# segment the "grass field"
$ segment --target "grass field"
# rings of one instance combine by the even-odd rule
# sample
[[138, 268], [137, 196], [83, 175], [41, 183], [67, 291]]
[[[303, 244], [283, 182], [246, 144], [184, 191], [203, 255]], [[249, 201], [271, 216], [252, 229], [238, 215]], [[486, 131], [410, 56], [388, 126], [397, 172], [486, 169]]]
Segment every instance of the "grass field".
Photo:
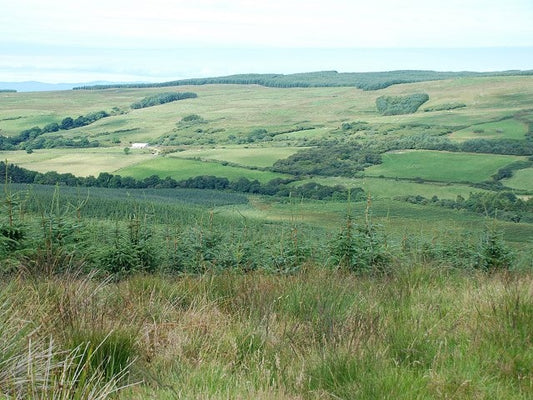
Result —
[[326, 185], [334, 185], [339, 184], [348, 187], [358, 187], [362, 188], [368, 193], [377, 198], [386, 198], [390, 199], [396, 196], [409, 195], [420, 195], [429, 198], [435, 195], [442, 199], [455, 199], [459, 195], [466, 197], [473, 191], [483, 191], [479, 189], [475, 189], [470, 186], [458, 184], [419, 183], [386, 178], [373, 178], [369, 177], [361, 178], [355, 178], [329, 177], [327, 178], [313, 178], [311, 181]]
[[514, 171], [513, 175], [510, 179], [506, 179], [501, 182], [504, 184], [512, 188], [518, 189], [522, 189], [530, 191], [533, 191], [533, 168], [528, 168], [522, 170]]
[[[386, 233], [391, 246], [396, 246], [407, 237], [420, 240], [427, 240], [457, 237], [462, 234], [473, 235], [478, 235], [490, 224], [496, 224], [497, 228], [503, 232], [506, 241], [523, 250], [527, 250], [533, 241], [533, 225], [525, 223], [517, 224], [512, 222], [494, 221], [466, 211], [460, 211], [434, 206], [424, 206], [386, 199], [373, 199], [371, 207], [371, 213], [374, 223], [378, 224]], [[324, 228], [332, 232], [337, 232], [342, 228], [347, 212], [351, 213], [359, 223], [364, 219], [367, 202], [363, 201], [353, 203], [326, 201], [301, 201], [295, 198], [290, 202], [277, 202], [259, 198], [252, 198], [249, 204], [216, 208], [219, 213], [229, 216], [237, 214], [255, 221], [286, 222], [303, 223]], [[521, 261], [531, 263], [531, 259]]]
[[400, 151], [383, 154], [383, 163], [365, 169], [365, 175], [376, 177], [382, 175], [386, 177], [411, 178], [417, 178], [445, 182], [480, 182], [488, 179], [501, 168], [521, 158], [513, 156], [463, 153], [454, 153], [434, 151]]
[[204, 160], [211, 160], [224, 161], [245, 166], [258, 167], [270, 167], [278, 160], [288, 157], [301, 149], [293, 147], [258, 147], [240, 146], [238, 147], [221, 147], [210, 149], [193, 149], [169, 154], [169, 157], [188, 158], [198, 158]]
[[[225, 130], [213, 136], [217, 139], [230, 135], [244, 135], [254, 128], [265, 128], [271, 132], [302, 125], [319, 125], [329, 129], [337, 129], [343, 121], [359, 119], [377, 123], [400, 123], [413, 122], [460, 126], [482, 123], [512, 114], [518, 110], [529, 107], [533, 90], [532, 77], [497, 77], [492, 78], [473, 78], [399, 85], [393, 86], [383, 90], [366, 92], [351, 88], [309, 88], [281, 89], [252, 86], [218, 85], [179, 87], [178, 91], [190, 91], [198, 93], [198, 98], [186, 100], [140, 110], [131, 110], [126, 114], [106, 118], [94, 124], [63, 133], [67, 136], [83, 134], [103, 138], [107, 132], [119, 137], [123, 142], [152, 139], [173, 131], [180, 119], [189, 114], [200, 114], [207, 122], [207, 128]], [[0, 108], [0, 128], [4, 135], [14, 135], [35, 125], [42, 126], [50, 122], [58, 122], [68, 116], [75, 117], [99, 110], [111, 111], [114, 106], [126, 112], [130, 104], [146, 96], [159, 93], [161, 89], [114, 89], [95, 91], [78, 91], [23, 93], [3, 93]], [[461, 102], [468, 105], [464, 109], [426, 113], [420, 112], [411, 115], [384, 117], [376, 113], [375, 99], [381, 95], [401, 95], [424, 91], [430, 95], [430, 100], [426, 105], [454, 102]], [[137, 129], [132, 133], [119, 132], [128, 129]]]
[[450, 135], [450, 138], [458, 140], [479, 139], [510, 139], [521, 140], [525, 139], [525, 135], [527, 132], [527, 126], [522, 122], [512, 119], [508, 119], [496, 122], [481, 124], [477, 124], [461, 130], [457, 131]]
[[241, 177], [245, 177], [252, 180], [256, 179], [261, 182], [267, 182], [272, 179], [277, 178], [285, 176], [284, 175], [267, 171], [262, 171], [230, 166], [225, 166], [219, 163], [213, 162], [205, 162], [174, 157], [159, 157], [120, 169], [116, 171], [117, 175], [130, 176], [139, 179], [145, 178], [154, 175], [165, 177], [169, 176], [177, 180], [181, 180], [202, 175], [210, 175], [220, 177], [226, 177], [232, 181]]
[[[301, 399], [435, 399], [439, 398], [525, 400], [532, 396], [531, 348], [532, 316], [531, 273], [513, 276], [476, 274], [417, 264], [411, 266], [397, 265], [393, 275], [386, 277], [362, 277], [340, 271], [309, 267], [300, 273], [284, 276], [256, 272], [238, 275], [229, 273], [214, 275], [174, 277], [137, 275], [117, 283], [69, 276], [14, 280], [0, 283], [0, 299], [3, 342], [12, 346], [14, 354], [34, 368], [46, 366], [48, 350], [61, 360], [73, 347], [71, 336], [100, 343], [109, 331], [110, 359], [116, 362], [115, 371], [121, 370], [126, 356], [133, 360], [126, 382], [137, 384], [118, 393], [117, 399]], [[87, 363], [84, 387], [90, 387], [94, 367]], [[16, 378], [25, 376], [26, 370], [12, 369]], [[49, 385], [58, 392], [65, 381]], [[27, 332], [31, 326], [39, 326], [40, 330]], [[52, 338], [53, 346], [43, 347]], [[15, 363], [9, 357], [7, 366]]]
[[4, 151], [0, 152], [0, 159], [6, 160], [10, 163], [29, 169], [41, 172], [55, 171], [61, 173], [71, 173], [77, 176], [87, 176], [91, 175], [96, 176], [101, 172], [113, 173], [119, 169], [145, 161], [150, 160], [154, 157], [149, 150], [132, 150], [127, 156], [124, 152], [122, 148], [115, 147], [113, 148], [79, 149], [41, 149], [29, 154], [24, 151]]

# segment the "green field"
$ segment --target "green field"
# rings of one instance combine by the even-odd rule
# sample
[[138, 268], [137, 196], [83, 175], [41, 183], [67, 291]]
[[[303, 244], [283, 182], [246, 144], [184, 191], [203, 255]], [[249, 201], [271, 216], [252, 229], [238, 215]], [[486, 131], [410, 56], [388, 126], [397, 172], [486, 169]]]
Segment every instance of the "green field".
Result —
[[365, 170], [365, 175], [405, 178], [413, 179], [417, 178], [445, 182], [480, 182], [489, 179], [498, 169], [522, 158], [513, 156], [463, 153], [454, 153], [434, 151], [399, 151], [383, 154], [383, 164], [370, 167]]
[[266, 171], [253, 170], [239, 167], [227, 166], [213, 162], [205, 162], [174, 157], [159, 157], [114, 171], [120, 175], [133, 177], [137, 179], [142, 179], [153, 175], [157, 175], [161, 177], [171, 177], [177, 180], [181, 180], [196, 176], [209, 175], [220, 177], [226, 177], [232, 181], [241, 177], [245, 177], [251, 180], [257, 180], [261, 182], [266, 182], [275, 178], [283, 177], [284, 175]]
[[513, 176], [509, 179], [502, 180], [506, 186], [517, 189], [523, 189], [529, 191], [533, 191], [533, 168], [521, 169], [523, 170], [514, 171]]
[[475, 189], [470, 186], [465, 185], [444, 183], [444, 184], [426, 182], [422, 183], [384, 178], [373, 178], [369, 177], [361, 178], [350, 178], [331, 177], [327, 178], [313, 178], [311, 181], [327, 185], [334, 185], [339, 184], [348, 187], [359, 187], [363, 189], [374, 197], [391, 199], [397, 196], [414, 195], [420, 195], [429, 198], [435, 195], [440, 198], [449, 199], [454, 199], [459, 195], [466, 197], [473, 191], [482, 191], [479, 189]]
[[292, 147], [244, 147], [222, 147], [210, 149], [205, 149], [201, 148], [188, 150], [170, 154], [169, 157], [188, 158], [196, 158], [204, 160], [212, 160], [223, 161], [250, 167], [271, 167], [278, 159], [287, 158], [302, 148]]
[[24, 151], [0, 151], [0, 159], [22, 167], [41, 172], [55, 171], [61, 173], [71, 173], [77, 176], [87, 176], [91, 175], [96, 176], [101, 172], [113, 173], [122, 168], [142, 162], [153, 159], [154, 155], [148, 150], [132, 150], [127, 156], [124, 152], [122, 148], [115, 147], [113, 148], [79, 149], [44, 149], [36, 150], [32, 153], [28, 154]]
[[477, 124], [461, 130], [454, 132], [450, 137], [457, 140], [480, 139], [508, 139], [523, 140], [528, 129], [526, 125], [522, 122], [514, 119], [506, 119], [502, 121], [481, 124]]

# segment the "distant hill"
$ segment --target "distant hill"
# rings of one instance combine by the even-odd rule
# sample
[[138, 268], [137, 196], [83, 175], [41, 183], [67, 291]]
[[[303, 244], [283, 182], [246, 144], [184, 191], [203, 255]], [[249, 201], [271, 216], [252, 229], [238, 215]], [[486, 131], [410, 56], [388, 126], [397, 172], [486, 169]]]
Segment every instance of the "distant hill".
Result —
[[73, 88], [77, 90], [89, 90], [115, 88], [146, 88], [191, 85], [220, 84], [257, 84], [262, 86], [287, 88], [294, 87], [342, 87], [351, 86], [366, 90], [379, 90], [395, 84], [440, 80], [463, 77], [480, 77], [526, 75], [533, 75], [533, 70], [522, 71], [518, 70], [491, 72], [471, 72], [467, 71], [457, 72], [444, 72], [417, 70], [399, 70], [397, 71], [353, 73], [340, 73], [336, 71], [326, 71], [290, 74], [243, 74], [208, 78], [186, 79], [157, 83], [102, 84], [96, 85], [87, 85]]
[[120, 83], [105, 81], [98, 81], [87, 83], [56, 83], [58, 84], [33, 81], [25, 81], [23, 82], [0, 82], [0, 91], [10, 90], [14, 90], [18, 92], [52, 91], [70, 90], [76, 87], [87, 85], [107, 85], [120, 84]]

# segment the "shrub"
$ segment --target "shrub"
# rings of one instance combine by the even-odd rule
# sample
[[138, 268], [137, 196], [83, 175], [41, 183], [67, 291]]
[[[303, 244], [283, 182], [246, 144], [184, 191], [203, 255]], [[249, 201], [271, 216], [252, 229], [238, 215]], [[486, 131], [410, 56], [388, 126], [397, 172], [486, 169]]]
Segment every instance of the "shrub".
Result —
[[476, 267], [484, 271], [490, 272], [496, 270], [509, 269], [514, 257], [510, 248], [504, 243], [501, 232], [497, 231], [494, 227], [487, 227], [482, 235], [477, 254], [477, 258]]
[[362, 225], [355, 224], [350, 213], [346, 217], [344, 226], [336, 237], [330, 244], [330, 254], [334, 265], [355, 272], [384, 272], [384, 268], [390, 263], [390, 256], [385, 237], [375, 224], [372, 223], [370, 215], [370, 201], [368, 201], [365, 216], [365, 223]]
[[180, 123], [194, 124], [195, 123], [202, 123], [206, 121], [199, 115], [195, 114], [191, 114], [184, 117], [180, 120]]
[[417, 111], [420, 106], [429, 100], [429, 96], [425, 92], [420, 94], [414, 94], [406, 96], [381, 96], [376, 99], [376, 106], [379, 113], [383, 115], [396, 115], [413, 113]]

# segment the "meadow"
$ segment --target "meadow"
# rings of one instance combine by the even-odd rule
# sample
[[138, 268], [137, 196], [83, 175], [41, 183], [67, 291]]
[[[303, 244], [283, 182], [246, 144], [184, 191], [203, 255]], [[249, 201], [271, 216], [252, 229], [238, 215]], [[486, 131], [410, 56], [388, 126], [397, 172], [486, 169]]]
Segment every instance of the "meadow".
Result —
[[142, 162], [116, 170], [119, 175], [130, 176], [139, 179], [145, 178], [154, 175], [165, 177], [169, 176], [175, 179], [180, 180], [195, 176], [208, 175], [225, 177], [232, 180], [243, 177], [253, 180], [257, 179], [261, 182], [267, 182], [275, 178], [283, 177], [284, 175], [268, 171], [255, 170], [221, 164], [213, 162], [205, 162], [194, 160], [182, 159], [175, 157], [166, 157]]
[[525, 189], [529, 191], [533, 191], [533, 168], [528, 168], [530, 169], [525, 169], [517, 171], [512, 178], [510, 178], [504, 181], [506, 185], [512, 188], [519, 189]]
[[480, 124], [454, 132], [451, 137], [458, 140], [462, 140], [482, 138], [497, 139], [495, 138], [515, 139], [519, 140], [524, 139], [526, 132], [527, 134], [528, 127], [522, 122], [512, 119], [506, 119], [506, 120], [495, 122]]
[[366, 169], [365, 174], [376, 177], [381, 175], [388, 177], [408, 178], [413, 179], [418, 178], [443, 182], [478, 182], [487, 180], [501, 168], [521, 158], [512, 156], [459, 153], [428, 151], [400, 151], [383, 154], [383, 163]]
[[[176, 87], [126, 87], [58, 92], [0, 93], [0, 159], [46, 175], [1, 169], [0, 240], [0, 399], [174, 399], [179, 398], [360, 399], [530, 399], [533, 395], [533, 251], [533, 186], [531, 149], [533, 76], [457, 76], [439, 80], [397, 84], [360, 82], [361, 88], [331, 85], [330, 72], [313, 75], [311, 87], [270, 87], [248, 84], [181, 85]], [[376, 99], [406, 97], [425, 93], [429, 99], [415, 113], [386, 116], [378, 113]], [[73, 129], [42, 130], [46, 125], [104, 110], [104, 117]], [[198, 96], [137, 109], [131, 105], [177, 90]], [[229, 179], [223, 189], [209, 190], [185, 184], [205, 175]], [[96, 178], [61, 180], [52, 171]], [[148, 149], [129, 149], [136, 142], [149, 142]], [[279, 160], [295, 161], [280, 174]], [[313, 174], [303, 173], [310, 164], [323, 166]], [[325, 76], [328, 87], [313, 87]], [[456, 144], [470, 144], [468, 153]], [[287, 84], [286, 77], [269, 80]]]
[[122, 168], [140, 163], [153, 158], [152, 152], [148, 150], [132, 150], [127, 156], [121, 147], [113, 147], [111, 148], [102, 148], [76, 149], [76, 150], [60, 148], [56, 149], [42, 149], [36, 150], [29, 154], [25, 151], [0, 151], [0, 156], [2, 160], [26, 168], [43, 172], [55, 171], [61, 173], [71, 173], [77, 176], [86, 176], [91, 175], [96, 176], [102, 172], [107, 172], [112, 173]]
[[199, 159], [208, 161], [213, 160], [232, 163], [250, 167], [270, 167], [278, 160], [290, 156], [302, 148], [296, 147], [253, 147], [243, 146], [216, 148], [209, 149], [209, 148], [190, 149], [168, 155], [173, 157]]

